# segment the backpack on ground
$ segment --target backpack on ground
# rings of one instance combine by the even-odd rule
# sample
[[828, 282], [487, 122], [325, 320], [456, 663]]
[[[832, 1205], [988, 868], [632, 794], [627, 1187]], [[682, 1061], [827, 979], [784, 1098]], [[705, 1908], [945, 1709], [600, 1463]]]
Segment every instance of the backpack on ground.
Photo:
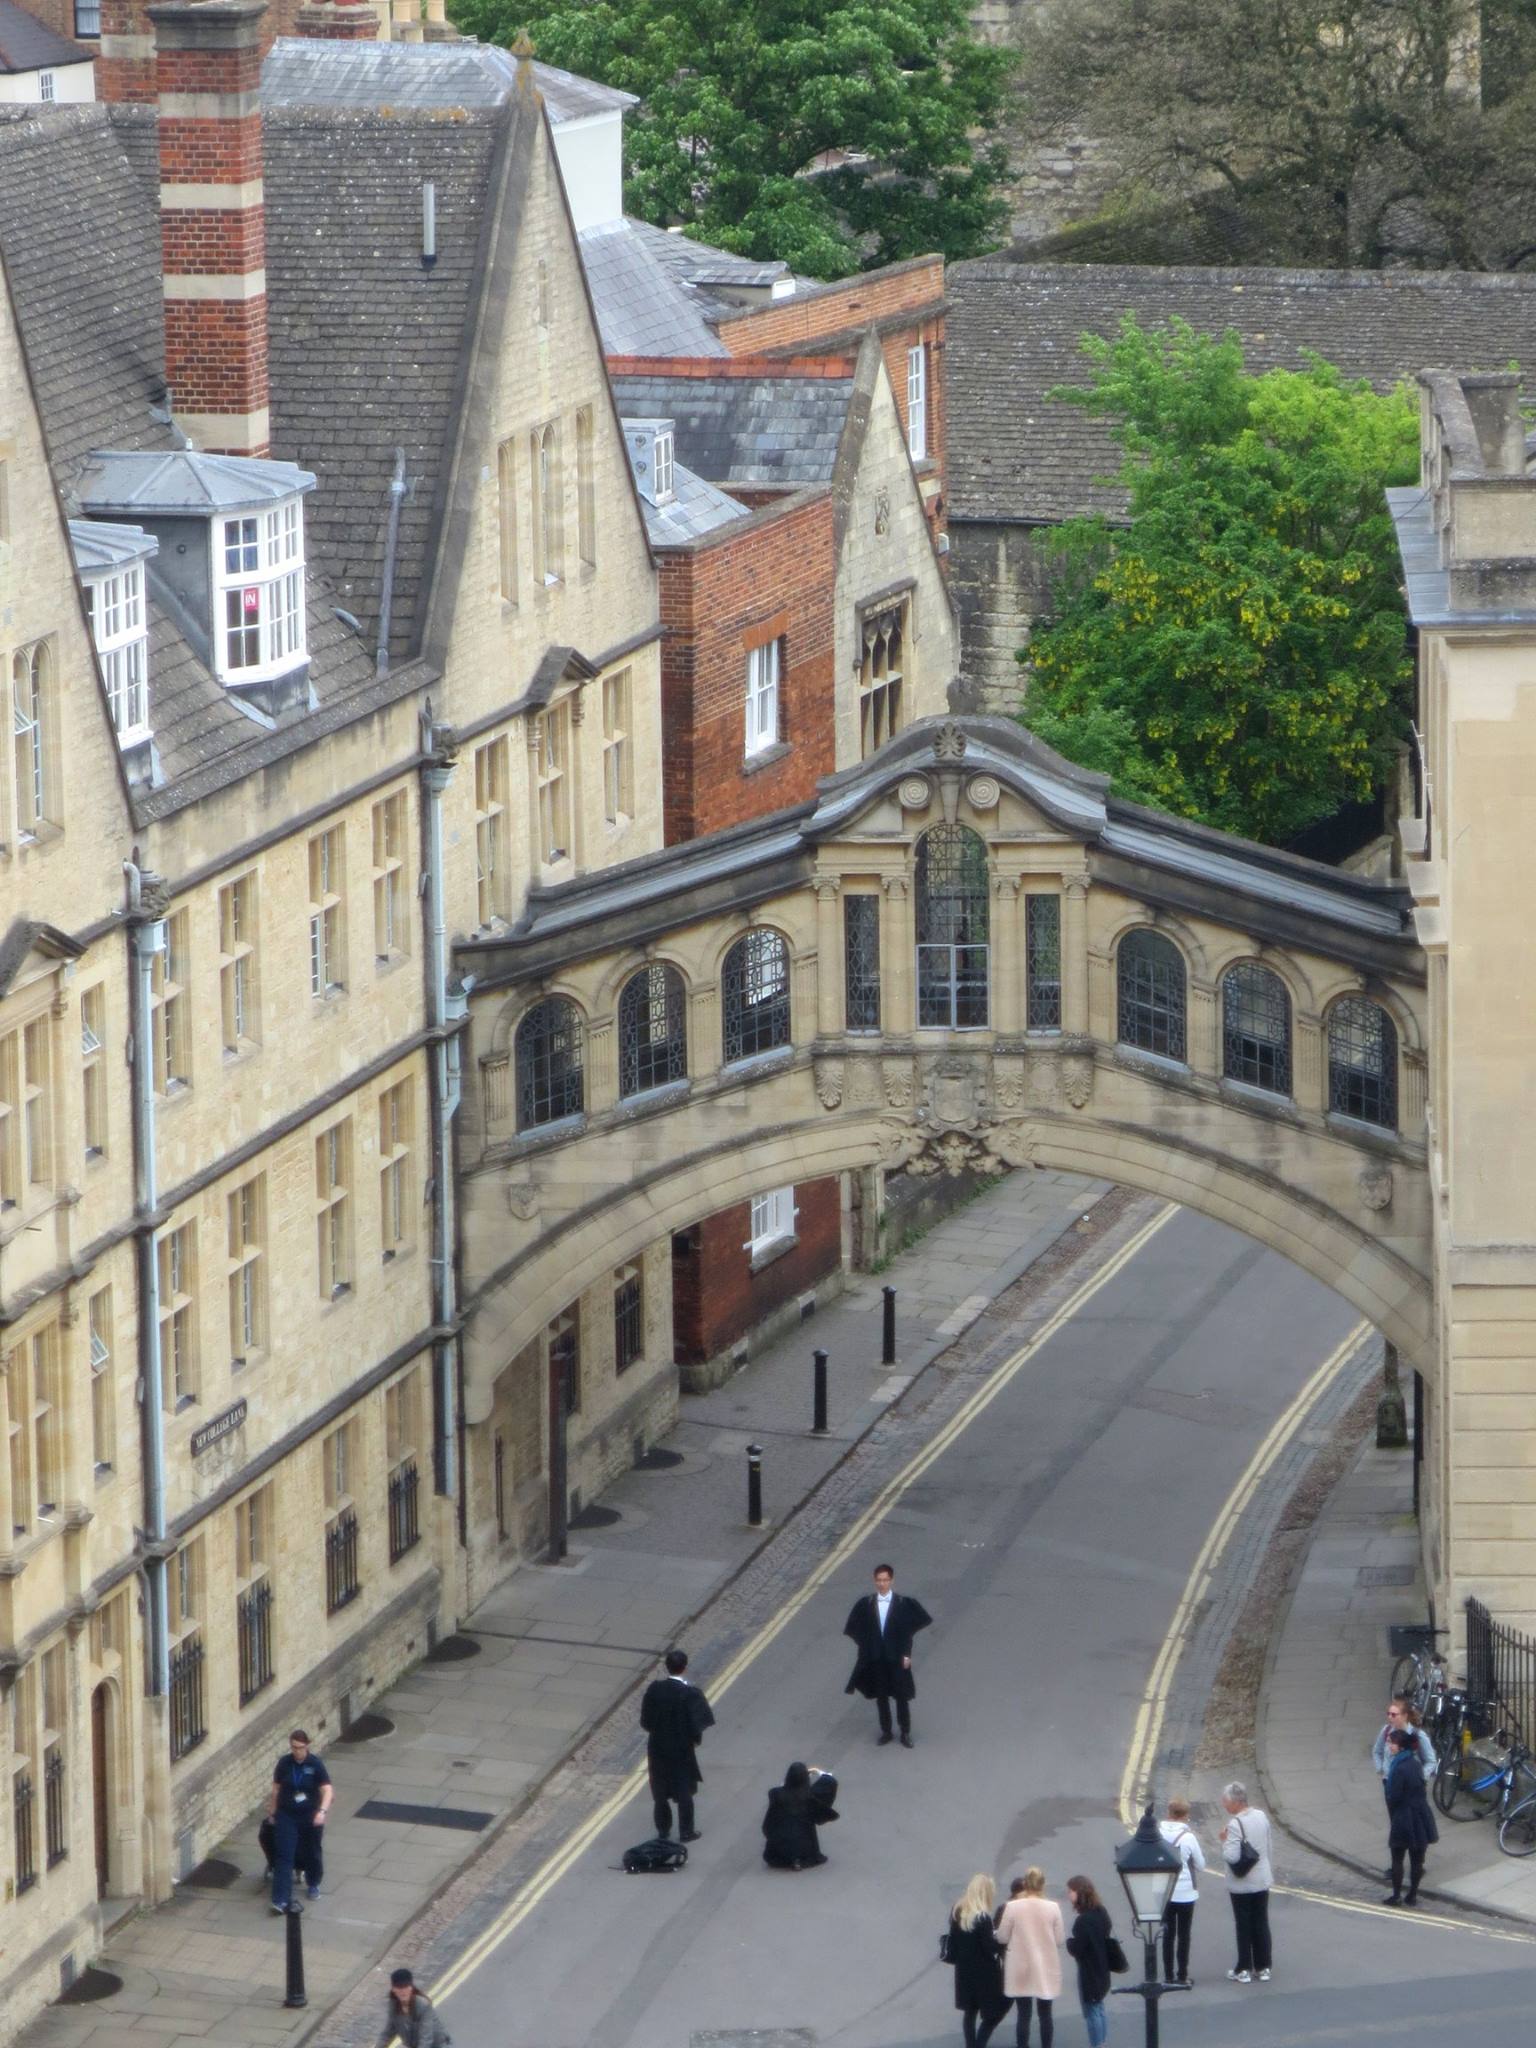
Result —
[[625, 1850], [621, 1859], [625, 1873], [673, 1872], [682, 1869], [688, 1861], [688, 1851], [686, 1846], [673, 1840], [657, 1837]]

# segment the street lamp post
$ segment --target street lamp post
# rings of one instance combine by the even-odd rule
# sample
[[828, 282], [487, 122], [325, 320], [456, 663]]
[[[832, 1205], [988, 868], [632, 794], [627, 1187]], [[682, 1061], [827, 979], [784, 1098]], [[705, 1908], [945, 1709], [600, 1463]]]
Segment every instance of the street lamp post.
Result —
[[1157, 1942], [1173, 1888], [1181, 1872], [1180, 1858], [1160, 1833], [1150, 1803], [1146, 1806], [1134, 1835], [1116, 1851], [1115, 1861], [1133, 1919], [1137, 1923], [1144, 1945], [1144, 1970], [1142, 1983], [1116, 1988], [1126, 1995], [1140, 1995], [1144, 2001], [1145, 2048], [1159, 2048], [1158, 2001], [1167, 1990], [1186, 1988], [1161, 1982], [1158, 1966]]

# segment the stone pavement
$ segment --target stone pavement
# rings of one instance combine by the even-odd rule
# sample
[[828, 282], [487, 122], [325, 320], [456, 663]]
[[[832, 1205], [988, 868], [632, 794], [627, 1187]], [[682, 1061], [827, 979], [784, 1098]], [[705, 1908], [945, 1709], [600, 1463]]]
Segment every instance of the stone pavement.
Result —
[[[51, 2007], [17, 2037], [23, 2048], [153, 2047], [288, 2048], [323, 2033], [323, 2016], [507, 1816], [520, 1810], [655, 1659], [898, 1398], [914, 1376], [1108, 1192], [1108, 1184], [1063, 1173], [1019, 1171], [946, 1220], [878, 1277], [854, 1276], [842, 1295], [707, 1396], [682, 1398], [678, 1426], [643, 1468], [625, 1475], [579, 1519], [565, 1565], [520, 1568], [464, 1623], [462, 1631], [372, 1704], [391, 1732], [326, 1751], [338, 1790], [327, 1832], [325, 1898], [303, 1916], [308, 2011], [284, 2010], [284, 1922], [267, 1914], [254, 1816], [211, 1852], [200, 1873], [222, 1883], [185, 1883], [165, 1906], [122, 1923], [98, 1964], [122, 1979], [122, 1989], [96, 2003]], [[829, 1351], [829, 1433], [810, 1435], [812, 1346]], [[763, 1445], [765, 1527], [747, 1526], [745, 1446]], [[898, 1365], [880, 1365], [881, 1285], [898, 1287]], [[408, 1811], [361, 1815], [371, 1801]]]
[[[1412, 1506], [1411, 1452], [1378, 1450], [1371, 1443], [1335, 1490], [1317, 1521], [1310, 1551], [1270, 1657], [1261, 1700], [1258, 1735], [1259, 1767], [1272, 1812], [1298, 1840], [1366, 1874], [1380, 1878], [1388, 1863], [1384, 1801], [1368, 1754], [1383, 1717], [1392, 1665], [1387, 1629], [1396, 1622], [1423, 1622], [1428, 1610]], [[1536, 1922], [1536, 1861], [1503, 1856], [1492, 1821], [1459, 1823], [1436, 1814], [1441, 1840], [1428, 1854], [1425, 1895]]]

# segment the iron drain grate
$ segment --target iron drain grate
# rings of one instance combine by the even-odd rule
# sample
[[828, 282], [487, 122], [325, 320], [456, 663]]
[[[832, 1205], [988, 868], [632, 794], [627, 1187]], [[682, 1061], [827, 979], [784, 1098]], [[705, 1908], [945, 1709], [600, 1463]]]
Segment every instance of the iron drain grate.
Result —
[[411, 1825], [425, 1825], [472, 1832], [482, 1831], [496, 1816], [488, 1813], [370, 1799], [357, 1808], [356, 1818], [381, 1820]]
[[815, 2048], [817, 2036], [811, 2029], [768, 2029], [712, 2032], [695, 2032], [690, 2035], [690, 2048]]
[[1412, 1564], [1368, 1566], [1358, 1568], [1356, 1575], [1357, 1585], [1363, 1588], [1380, 1587], [1400, 1587], [1413, 1585], [1417, 1577], [1417, 1567]]

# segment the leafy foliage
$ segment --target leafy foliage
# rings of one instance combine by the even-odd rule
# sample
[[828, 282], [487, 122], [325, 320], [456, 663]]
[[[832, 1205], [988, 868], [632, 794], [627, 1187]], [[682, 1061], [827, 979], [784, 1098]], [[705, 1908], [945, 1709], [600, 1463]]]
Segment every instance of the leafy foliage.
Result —
[[[994, 246], [1005, 226], [1005, 152], [994, 139], [1015, 57], [1010, 51], [982, 46], [971, 35], [966, 0], [527, 0], [453, 0], [453, 18], [464, 31], [508, 45], [525, 24], [543, 60], [641, 95], [626, 121], [627, 206], [657, 225], [683, 224], [700, 238], [758, 259], [781, 258], [806, 275], [829, 278], [937, 249], [952, 259]], [[828, 152], [837, 152], [837, 166], [804, 176]]]
[[1018, 656], [1033, 669], [1024, 719], [1041, 738], [1081, 765], [1110, 774], [1119, 794], [1258, 839], [1281, 842], [1380, 785], [1402, 731], [1410, 668], [1393, 533], [1382, 491], [1417, 476], [1418, 415], [1407, 393], [1380, 396], [1314, 357], [1303, 370], [1248, 374], [1237, 335], [1214, 339], [1177, 322], [1148, 332], [1127, 316], [1114, 339], [1084, 337], [1095, 371], [1091, 385], [1051, 394], [1108, 420], [1125, 454], [1120, 476], [1131, 496], [1128, 530], [1091, 517], [1067, 523], [1057, 534], [1058, 613]]

